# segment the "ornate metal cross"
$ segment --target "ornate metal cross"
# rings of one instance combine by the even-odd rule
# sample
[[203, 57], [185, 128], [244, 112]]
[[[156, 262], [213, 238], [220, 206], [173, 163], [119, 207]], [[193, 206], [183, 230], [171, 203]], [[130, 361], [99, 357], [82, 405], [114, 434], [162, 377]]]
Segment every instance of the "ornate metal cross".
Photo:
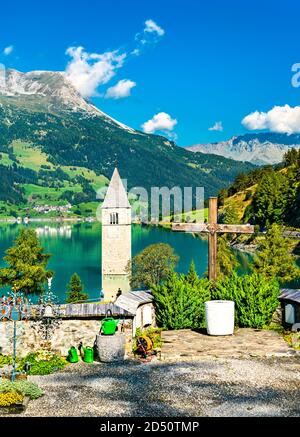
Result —
[[17, 290], [16, 286], [12, 287], [12, 292], [9, 292], [7, 296], [5, 296], [0, 299], [0, 322], [13, 322], [13, 334], [12, 338], [13, 342], [13, 367], [11, 376], [11, 380], [14, 381], [16, 378], [17, 373], [16, 369], [17, 347], [17, 322], [23, 320], [27, 321], [29, 317], [29, 302], [27, 298], [23, 294]]
[[218, 224], [217, 222], [218, 206], [216, 197], [211, 197], [209, 200], [209, 218], [208, 223], [173, 223], [172, 228], [173, 231], [192, 233], [204, 233], [208, 234], [208, 248], [209, 256], [208, 263], [209, 279], [213, 281], [217, 280], [217, 235], [222, 233], [239, 234], [254, 234], [254, 227], [248, 224], [244, 225]]

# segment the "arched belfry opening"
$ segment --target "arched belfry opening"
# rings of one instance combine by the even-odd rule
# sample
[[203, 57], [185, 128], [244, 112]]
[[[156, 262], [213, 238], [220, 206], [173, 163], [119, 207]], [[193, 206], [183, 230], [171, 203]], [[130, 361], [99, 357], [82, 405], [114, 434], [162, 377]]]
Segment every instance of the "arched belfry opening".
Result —
[[114, 213], [110, 213], [110, 225], [118, 225], [119, 223], [119, 213], [115, 212]]

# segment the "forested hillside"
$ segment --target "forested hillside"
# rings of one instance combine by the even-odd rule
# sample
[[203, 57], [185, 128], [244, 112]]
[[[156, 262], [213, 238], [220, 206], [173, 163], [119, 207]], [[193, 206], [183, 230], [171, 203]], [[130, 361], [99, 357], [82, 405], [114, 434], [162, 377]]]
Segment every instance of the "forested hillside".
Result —
[[227, 189], [222, 189], [219, 194], [219, 201], [224, 210], [229, 205], [238, 212], [243, 222], [250, 222], [259, 225], [263, 228], [272, 223], [285, 224], [294, 227], [300, 227], [300, 150], [292, 149], [285, 154], [283, 163], [274, 167], [270, 166], [263, 167], [247, 173], [242, 173], [237, 176], [233, 184]]

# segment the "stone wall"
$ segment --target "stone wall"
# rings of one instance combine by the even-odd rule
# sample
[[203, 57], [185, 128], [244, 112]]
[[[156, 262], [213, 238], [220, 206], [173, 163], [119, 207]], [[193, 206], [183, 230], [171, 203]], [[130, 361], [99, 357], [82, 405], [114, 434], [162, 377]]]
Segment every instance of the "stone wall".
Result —
[[[62, 321], [60, 325], [53, 334], [51, 340], [51, 349], [55, 352], [67, 357], [69, 348], [73, 346], [77, 347], [82, 340], [83, 346], [93, 346], [96, 336], [99, 332], [100, 326], [100, 320], [81, 320], [71, 319]], [[17, 354], [22, 357], [29, 353], [42, 348], [45, 343], [40, 337], [37, 330], [33, 329], [31, 322], [17, 322], [18, 337], [17, 344]], [[12, 322], [0, 322], [0, 353], [12, 355], [12, 344], [10, 340], [12, 333], [13, 326]], [[126, 345], [127, 353], [130, 353], [132, 348], [132, 321], [128, 319], [125, 323]]]

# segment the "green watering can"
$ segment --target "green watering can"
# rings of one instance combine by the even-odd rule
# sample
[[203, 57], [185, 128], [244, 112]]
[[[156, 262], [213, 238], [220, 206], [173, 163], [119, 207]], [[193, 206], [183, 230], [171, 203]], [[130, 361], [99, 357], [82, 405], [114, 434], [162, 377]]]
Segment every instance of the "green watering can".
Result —
[[92, 363], [94, 360], [94, 349], [91, 347], [84, 347], [82, 342], [81, 341], [78, 347], [78, 348], [83, 361], [86, 363]]
[[68, 356], [67, 360], [71, 363], [77, 363], [79, 360], [77, 350], [73, 345], [69, 350], [68, 352]]
[[114, 335], [117, 329], [118, 323], [119, 325], [120, 320], [116, 320], [112, 317], [112, 313], [109, 309], [106, 313], [106, 317], [102, 320], [100, 328], [100, 333], [104, 335]]
[[94, 360], [94, 349], [91, 347], [84, 347], [83, 350], [84, 353], [83, 360], [86, 363], [92, 363]]

